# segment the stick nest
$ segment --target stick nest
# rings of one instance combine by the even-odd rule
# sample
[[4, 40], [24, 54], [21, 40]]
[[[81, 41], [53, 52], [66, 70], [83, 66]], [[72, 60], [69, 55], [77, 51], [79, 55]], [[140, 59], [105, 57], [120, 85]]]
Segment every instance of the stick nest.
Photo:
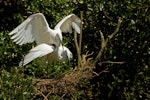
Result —
[[36, 85], [37, 88], [36, 95], [42, 95], [45, 99], [49, 96], [48, 95], [52, 94], [56, 94], [61, 96], [62, 97], [66, 95], [70, 95], [74, 96], [73, 95], [76, 91], [76, 87], [82, 84], [82, 85], [86, 83], [85, 81], [88, 79], [91, 79], [93, 75], [93, 69], [96, 67], [91, 64], [90, 65], [91, 59], [91, 58], [86, 59], [88, 58], [87, 57], [91, 54], [84, 54], [86, 55], [82, 55], [81, 64], [82, 65], [77, 67], [73, 70], [68, 71], [70, 72], [64, 74], [57, 78], [51, 79], [33, 79], [33, 81]]

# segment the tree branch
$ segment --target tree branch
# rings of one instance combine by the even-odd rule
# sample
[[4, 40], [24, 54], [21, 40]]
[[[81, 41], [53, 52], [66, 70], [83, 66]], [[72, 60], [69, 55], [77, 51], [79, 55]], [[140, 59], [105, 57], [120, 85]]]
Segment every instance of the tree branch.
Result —
[[77, 41], [77, 34], [75, 30], [74, 32], [74, 40], [77, 53], [78, 59], [78, 66], [79, 66], [82, 64], [80, 63], [81, 61], [80, 49]]
[[82, 25], [83, 15], [83, 11], [81, 11], [80, 14], [81, 21], [80, 26], [80, 32], [79, 45], [79, 49], [81, 55], [81, 50], [82, 38]]
[[116, 28], [112, 34], [108, 36], [109, 40], [113, 38], [113, 37], [119, 30], [120, 26], [122, 22], [121, 17], [118, 18], [118, 23]]
[[119, 62], [107, 61], [103, 61], [103, 62], [98, 63], [100, 64], [104, 64], [102, 63], [106, 64], [104, 63], [113, 64], [124, 64], [126, 62]]
[[98, 55], [96, 57], [94, 62], [92, 63], [94, 64], [100, 59], [106, 47], [109, 40], [113, 38], [113, 37], [119, 30], [120, 26], [122, 22], [121, 18], [119, 17], [118, 21], [117, 26], [113, 33], [106, 38], [106, 39], [105, 41], [104, 36], [102, 32], [100, 31], [102, 30], [99, 31], [101, 40], [101, 49], [99, 51]]
[[107, 44], [106, 44], [103, 33], [102, 33], [100, 29], [99, 34], [100, 32], [101, 44], [101, 48], [98, 54], [95, 59], [94, 64], [95, 64], [102, 55], [105, 48]]
[[81, 11], [80, 14], [81, 21], [80, 26], [80, 33], [79, 44], [78, 46], [77, 35], [76, 31], [74, 31], [74, 40], [75, 44], [78, 57], [78, 66], [81, 66], [81, 51], [82, 37], [82, 25], [83, 15], [83, 11]]

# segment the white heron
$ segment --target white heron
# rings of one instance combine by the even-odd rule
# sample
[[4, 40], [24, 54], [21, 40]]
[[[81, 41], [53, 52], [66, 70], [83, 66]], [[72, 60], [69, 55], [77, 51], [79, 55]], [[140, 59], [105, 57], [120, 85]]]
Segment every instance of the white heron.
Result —
[[41, 44], [31, 49], [27, 55], [26, 54], [24, 58], [21, 62], [20, 60], [19, 67], [20, 67], [24, 66], [31, 62], [33, 60], [39, 57], [46, 56], [44, 55], [51, 54], [48, 56], [52, 58], [48, 60], [51, 60], [53, 63], [53, 61], [57, 61], [62, 62], [68, 59], [69, 61], [73, 56], [70, 50], [66, 47], [61, 45], [58, 47], [57, 47], [53, 45], [49, 45], [44, 43], [42, 44]]
[[[15, 43], [21, 45], [28, 43], [30, 43], [34, 41], [38, 44], [37, 45], [44, 43], [49, 44], [53, 44], [57, 46], [61, 45], [60, 44], [59, 42], [62, 42], [62, 32], [67, 32], [72, 33], [72, 28], [75, 29], [76, 32], [80, 34], [80, 27], [81, 19], [74, 14], [71, 14], [62, 19], [53, 29], [50, 28], [48, 23], [45, 17], [42, 13], [37, 13], [30, 16], [22, 23], [12, 31], [8, 34], [11, 35], [11, 40], [12, 38]], [[61, 41], [56, 41], [55, 37], [58, 35]]]

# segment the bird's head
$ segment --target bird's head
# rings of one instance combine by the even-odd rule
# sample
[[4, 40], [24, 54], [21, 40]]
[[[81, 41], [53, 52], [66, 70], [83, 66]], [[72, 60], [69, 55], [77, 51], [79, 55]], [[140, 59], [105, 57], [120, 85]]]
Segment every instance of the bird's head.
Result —
[[66, 59], [68, 60], [68, 64], [70, 67], [70, 58], [71, 60], [73, 58], [73, 54], [72, 53], [68, 48], [64, 47], [64, 52], [66, 56]]

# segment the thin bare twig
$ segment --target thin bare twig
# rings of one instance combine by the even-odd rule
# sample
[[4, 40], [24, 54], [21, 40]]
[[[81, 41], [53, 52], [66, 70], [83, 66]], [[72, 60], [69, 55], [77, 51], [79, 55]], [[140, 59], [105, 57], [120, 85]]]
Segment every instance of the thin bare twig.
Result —
[[101, 31], [100, 29], [99, 34], [100, 32], [101, 44], [101, 48], [98, 54], [95, 59], [94, 63], [92, 64], [94, 64], [98, 61], [99, 57], [100, 59], [106, 46], [107, 45], [102, 32]]
[[48, 100], [48, 99], [40, 90], [36, 90], [44, 97], [44, 100]]
[[98, 76], [103, 73], [106, 73], [110, 71], [106, 71], [109, 69], [107, 68], [98, 73], [94, 71], [93, 70], [93, 74], [96, 74], [94, 75], [93, 76], [93, 77]]
[[116, 28], [112, 34], [108, 36], [108, 38], [109, 40], [113, 38], [113, 37], [119, 30], [120, 26], [122, 22], [121, 17], [118, 18], [118, 23]]
[[45, 97], [48, 98], [48, 97], [51, 93], [50, 91]]
[[81, 21], [80, 26], [80, 36], [79, 41], [79, 45], [80, 55], [81, 53], [81, 49], [82, 45], [81, 47], [82, 41], [82, 27], [83, 15], [83, 11], [81, 11], [80, 14]]
[[98, 63], [101, 64], [106, 63], [115, 64], [124, 64], [126, 62], [117, 62], [109, 61], [105, 61], [103, 62]]

